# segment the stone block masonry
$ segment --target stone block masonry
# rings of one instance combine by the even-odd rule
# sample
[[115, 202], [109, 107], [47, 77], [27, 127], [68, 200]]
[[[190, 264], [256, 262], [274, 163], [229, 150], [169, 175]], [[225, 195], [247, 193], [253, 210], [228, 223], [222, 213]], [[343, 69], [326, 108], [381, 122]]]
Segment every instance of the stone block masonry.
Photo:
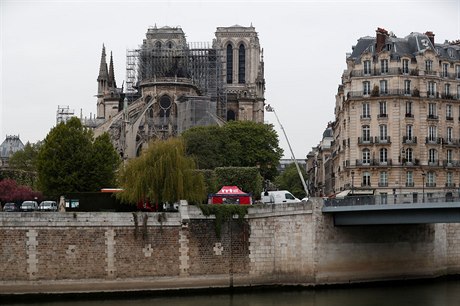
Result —
[[[331, 216], [321, 214], [322, 199], [312, 199], [308, 203], [258, 206], [251, 207], [243, 223], [235, 221], [222, 224], [221, 234], [217, 236], [214, 218], [204, 216], [198, 208], [181, 203], [180, 213], [138, 213], [134, 215], [130, 213], [0, 213], [0, 294], [47, 292], [82, 292], [124, 290], [144, 290], [264, 285], [275, 284], [287, 285], [292, 284], [310, 285], [438, 276], [446, 274], [460, 274], [460, 224], [351, 227], [334, 227]], [[146, 222], [134, 222], [135, 218]]]

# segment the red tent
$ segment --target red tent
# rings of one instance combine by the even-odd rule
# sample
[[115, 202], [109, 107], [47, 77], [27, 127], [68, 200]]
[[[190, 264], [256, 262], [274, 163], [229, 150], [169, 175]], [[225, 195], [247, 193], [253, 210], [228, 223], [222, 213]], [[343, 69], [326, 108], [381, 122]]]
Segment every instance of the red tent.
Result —
[[208, 204], [239, 204], [248, 205], [252, 204], [252, 199], [251, 194], [243, 192], [236, 186], [224, 186], [215, 194], [210, 194], [208, 198]]

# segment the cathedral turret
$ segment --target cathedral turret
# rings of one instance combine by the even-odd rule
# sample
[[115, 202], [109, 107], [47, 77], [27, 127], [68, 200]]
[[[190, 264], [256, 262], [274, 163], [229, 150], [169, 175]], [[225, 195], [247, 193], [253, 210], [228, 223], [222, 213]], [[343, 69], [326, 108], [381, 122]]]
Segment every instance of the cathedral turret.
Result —
[[116, 83], [114, 73], [114, 69], [113, 60], [112, 51], [110, 54], [110, 59], [109, 70], [108, 77], [109, 85], [108, 83], [109, 88], [116, 88]]
[[107, 89], [109, 81], [109, 76], [107, 67], [106, 56], [105, 46], [103, 43], [102, 52], [100, 66], [99, 71], [99, 75], [97, 79], [98, 83], [98, 97], [103, 96]]

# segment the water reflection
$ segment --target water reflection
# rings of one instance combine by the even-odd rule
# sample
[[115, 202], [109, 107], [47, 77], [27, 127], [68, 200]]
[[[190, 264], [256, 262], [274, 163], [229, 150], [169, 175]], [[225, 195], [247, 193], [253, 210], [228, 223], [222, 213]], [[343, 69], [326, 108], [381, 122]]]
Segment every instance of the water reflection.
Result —
[[407, 284], [401, 285], [400, 283], [390, 286], [359, 288], [325, 289], [282, 290], [266, 288], [262, 291], [228, 294], [216, 294], [212, 292], [208, 295], [204, 294], [196, 295], [156, 297], [128, 298], [113, 300], [68, 301], [12, 304], [6, 304], [17, 306], [23, 305], [32, 306], [44, 305], [51, 306], [87, 306], [91, 305], [118, 306], [124, 305], [135, 306], [159, 305], [164, 306], [273, 306], [285, 305], [294, 306], [342, 306], [346, 305], [361, 306], [394, 306], [405, 305], [428, 306], [460, 306], [460, 280], [447, 280], [428, 283]]

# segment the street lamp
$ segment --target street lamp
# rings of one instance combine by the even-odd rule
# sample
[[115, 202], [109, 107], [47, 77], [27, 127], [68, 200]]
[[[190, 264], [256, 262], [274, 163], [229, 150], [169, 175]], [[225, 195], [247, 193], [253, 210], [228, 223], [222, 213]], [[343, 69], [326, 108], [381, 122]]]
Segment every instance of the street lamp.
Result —
[[292, 156], [291, 158], [293, 159], [296, 167], [303, 186], [304, 190], [306, 194], [306, 197], [309, 197], [309, 193], [304, 179], [300, 170], [300, 168], [292, 150], [289, 140], [283, 126], [282, 125], [275, 111], [275, 109], [268, 104], [265, 108], [267, 112], [272, 112], [274, 113], [278, 123], [280, 126], [286, 139], [288, 145]]
[[422, 169], [422, 178], [423, 182], [422, 187], [422, 203], [426, 202], [425, 201], [425, 175], [426, 175], [424, 171]]
[[353, 171], [351, 171], [352, 181], [352, 188], [351, 186], [352, 195], [354, 195], [354, 176], [355, 172]]

